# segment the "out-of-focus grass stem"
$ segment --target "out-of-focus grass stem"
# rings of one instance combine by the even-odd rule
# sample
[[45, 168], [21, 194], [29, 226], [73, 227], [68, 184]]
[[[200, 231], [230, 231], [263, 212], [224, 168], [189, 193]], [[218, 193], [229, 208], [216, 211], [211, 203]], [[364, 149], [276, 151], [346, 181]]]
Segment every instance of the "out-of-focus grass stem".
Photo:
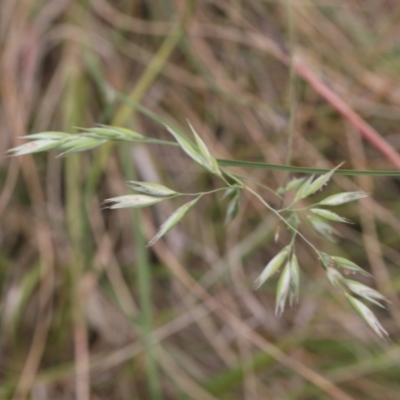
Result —
[[[285, 164], [290, 165], [292, 157], [293, 139], [294, 135], [295, 123], [296, 101], [295, 79], [294, 60], [295, 35], [294, 24], [293, 10], [291, 0], [285, 0], [288, 27], [289, 59], [289, 123], [288, 130], [287, 147]], [[285, 186], [289, 177], [289, 173], [287, 173], [285, 177], [284, 184], [283, 186]]]
[[[84, 313], [84, 305], [82, 300], [80, 284], [83, 272], [84, 260], [83, 251], [84, 243], [83, 239], [84, 229], [82, 202], [79, 178], [81, 169], [81, 159], [79, 155], [72, 155], [66, 158], [65, 178], [66, 182], [66, 213], [68, 230], [73, 251], [70, 268], [72, 286], [71, 290], [72, 306], [72, 318], [74, 322], [74, 340], [76, 375], [76, 399], [81, 400], [90, 400], [89, 356], [87, 328]], [[64, 72], [65, 76], [65, 89], [63, 115], [63, 123], [65, 128], [69, 130], [71, 126], [79, 126], [81, 121], [81, 109], [80, 104], [84, 95], [78, 61], [72, 48], [65, 49], [66, 65]]]

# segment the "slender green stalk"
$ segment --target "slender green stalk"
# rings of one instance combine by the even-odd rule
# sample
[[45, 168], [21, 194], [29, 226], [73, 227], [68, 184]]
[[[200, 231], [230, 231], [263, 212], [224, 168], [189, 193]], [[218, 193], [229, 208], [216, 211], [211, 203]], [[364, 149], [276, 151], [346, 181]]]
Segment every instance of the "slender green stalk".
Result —
[[[317, 174], [330, 172], [331, 169], [320, 168], [302, 167], [258, 162], [224, 159], [217, 159], [218, 165], [221, 167], [232, 167], [251, 168], [272, 170], [285, 171], [296, 173]], [[162, 118], [149, 110], [121, 93], [114, 91], [111, 87], [107, 86], [108, 90], [113, 92], [114, 95], [122, 102], [137, 110], [156, 122], [160, 123], [162, 125], [168, 122]], [[359, 176], [363, 175], [372, 176], [400, 176], [400, 171], [392, 170], [385, 170], [381, 171], [373, 170], [358, 170], [338, 169], [334, 171], [334, 175]], [[176, 145], [174, 142], [163, 143], [163, 144]]]
[[[217, 159], [219, 165], [223, 167], [236, 167], [247, 168], [262, 169], [273, 170], [288, 171], [296, 173], [317, 174], [321, 174], [326, 173], [330, 171], [330, 169], [318, 168], [303, 167], [299, 167], [275, 164], [265, 163], [261, 162], [241, 161], [237, 160]], [[337, 169], [334, 173], [335, 175], [356, 176], [366, 175], [369, 176], [400, 176], [400, 171], [392, 170], [359, 170]]]
[[300, 232], [297, 229], [290, 225], [288, 221], [276, 210], [272, 207], [256, 192], [249, 187], [245, 185], [245, 190], [249, 191], [251, 193], [260, 200], [260, 201], [265, 207], [276, 215], [289, 229], [293, 231], [298, 235], [315, 251], [319, 257], [320, 253], [318, 249]]
[[[72, 256], [70, 272], [72, 285], [71, 296], [73, 300], [71, 313], [74, 324], [74, 341], [75, 361], [76, 383], [76, 397], [82, 399], [89, 399], [90, 395], [89, 358], [88, 340], [86, 322], [84, 312], [85, 306], [82, 301], [81, 289], [80, 285], [84, 271], [84, 256], [85, 248], [84, 243], [85, 221], [82, 205], [82, 200], [80, 183], [79, 179], [82, 161], [79, 155], [75, 154], [66, 160], [65, 176], [66, 186], [66, 208], [68, 231], [72, 246]], [[65, 77], [66, 89], [64, 99], [64, 103], [63, 122], [65, 127], [72, 125], [79, 125], [82, 120], [82, 109], [79, 102], [84, 101], [83, 97], [85, 93], [82, 86], [82, 75], [76, 60], [72, 58], [70, 63], [66, 62]]]
[[[295, 123], [296, 99], [294, 61], [294, 53], [295, 39], [294, 22], [293, 11], [291, 3], [291, 0], [285, 0], [287, 16], [289, 40], [289, 56], [290, 60], [289, 65], [289, 102], [290, 106], [289, 121], [286, 158], [285, 164], [290, 166], [292, 155], [293, 139], [294, 135]], [[283, 186], [285, 186], [289, 177], [289, 174], [286, 174]]]

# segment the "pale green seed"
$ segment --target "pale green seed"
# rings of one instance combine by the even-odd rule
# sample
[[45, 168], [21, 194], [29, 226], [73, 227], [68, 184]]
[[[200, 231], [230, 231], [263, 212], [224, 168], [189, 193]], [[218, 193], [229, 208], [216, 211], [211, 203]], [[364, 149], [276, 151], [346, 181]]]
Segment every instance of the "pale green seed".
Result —
[[366, 276], [372, 276], [368, 272], [363, 269], [353, 262], [345, 258], [336, 256], [327, 256], [329, 257], [340, 267], [346, 270], [353, 272], [357, 272]]
[[280, 267], [287, 257], [288, 253], [290, 249], [290, 246], [286, 246], [273, 258], [270, 261], [264, 269], [260, 275], [255, 281], [252, 287], [256, 290], [257, 289], [269, 279]]
[[294, 200], [295, 202], [305, 197], [304, 194], [307, 190], [312, 182], [314, 177], [314, 175], [312, 175], [303, 183], [297, 191]]
[[339, 215], [328, 210], [317, 208], [313, 208], [309, 210], [319, 216], [325, 219], [333, 221], [347, 223], [351, 223], [351, 221], [347, 220], [347, 219], [340, 216]]
[[163, 185], [150, 182], [129, 181], [128, 186], [134, 190], [141, 193], [156, 197], [168, 197], [179, 194], [179, 193]]
[[146, 137], [138, 133], [127, 128], [119, 127], [104, 125], [98, 125], [102, 128], [107, 129], [110, 131], [118, 133], [120, 135], [121, 139], [128, 140], [136, 140], [141, 141], [146, 139]]
[[203, 158], [199, 152], [194, 146], [193, 143], [181, 134], [169, 126], [165, 125], [168, 131], [172, 134], [179, 144], [183, 151], [199, 164], [207, 168], [207, 165]]
[[318, 178], [307, 187], [302, 194], [303, 198], [307, 197], [313, 194], [323, 187], [330, 179], [334, 173], [343, 163], [342, 163], [335, 167], [334, 169], [323, 175]]
[[61, 146], [58, 146], [62, 149], [66, 149], [66, 151], [59, 155], [62, 156], [71, 153], [81, 152], [94, 149], [95, 148], [105, 143], [106, 141], [107, 140], [103, 140], [91, 138], [87, 138], [83, 136], [79, 136], [76, 140], [72, 140], [62, 144]]
[[6, 152], [12, 154], [13, 156], [17, 156], [36, 153], [53, 149], [58, 147], [58, 140], [41, 139], [29, 142], [11, 149]]
[[381, 307], [383, 307], [383, 305], [378, 301], [386, 301], [386, 298], [382, 294], [371, 288], [357, 281], [351, 280], [345, 280], [345, 282], [347, 286], [352, 292], [361, 297]]
[[292, 257], [290, 264], [290, 272], [291, 276], [290, 285], [290, 303], [291, 307], [294, 303], [298, 303], [299, 299], [300, 281], [300, 269], [299, 265], [298, 260], [295, 254]]
[[202, 196], [198, 196], [197, 198], [185, 204], [176, 210], [163, 224], [154, 238], [149, 242], [147, 246], [151, 246], [158, 240], [168, 232], [180, 222], [184, 217], [194, 206], [200, 198]]
[[114, 209], [127, 208], [140, 208], [145, 207], [161, 202], [164, 198], [157, 198], [145, 195], [138, 194], [140, 195], [126, 195], [112, 198], [105, 200], [105, 203], [114, 202], [112, 203], [116, 203], [108, 208]]
[[287, 191], [289, 191], [297, 189], [302, 185], [306, 178], [296, 178], [298, 179], [291, 180], [286, 186], [284, 190]]
[[57, 140], [65, 138], [71, 136], [70, 134], [64, 132], [48, 131], [50, 132], [45, 132], [27, 135], [22, 137], [31, 140], [41, 140], [39, 139], [48, 140]]
[[381, 325], [376, 317], [371, 310], [360, 301], [350, 295], [346, 293], [346, 297], [349, 302], [355, 310], [364, 320], [370, 327], [379, 337], [384, 338], [388, 335], [387, 331]]
[[204, 142], [195, 130], [194, 128], [189, 121], [187, 121], [193, 134], [195, 137], [196, 143], [200, 153], [206, 164], [208, 169], [212, 172], [216, 174], [220, 174], [220, 172], [218, 164], [214, 156], [212, 155], [207, 147]]
[[329, 240], [333, 242], [336, 242], [336, 238], [332, 235], [339, 235], [339, 233], [332, 227], [327, 223], [319, 218], [313, 215], [312, 215], [307, 216], [307, 217], [311, 225], [317, 233]]
[[328, 197], [317, 204], [321, 205], [332, 206], [336, 206], [341, 205], [346, 203], [364, 198], [368, 196], [366, 193], [362, 192], [344, 192], [342, 193], [336, 194]]
[[284, 310], [286, 301], [290, 290], [291, 273], [290, 264], [288, 261], [281, 275], [278, 283], [276, 300], [276, 304], [275, 313], [277, 316], [281, 316]]
[[239, 192], [236, 192], [236, 195], [232, 198], [228, 204], [225, 219], [225, 223], [229, 223], [228, 222], [233, 220], [237, 215], [239, 211]]

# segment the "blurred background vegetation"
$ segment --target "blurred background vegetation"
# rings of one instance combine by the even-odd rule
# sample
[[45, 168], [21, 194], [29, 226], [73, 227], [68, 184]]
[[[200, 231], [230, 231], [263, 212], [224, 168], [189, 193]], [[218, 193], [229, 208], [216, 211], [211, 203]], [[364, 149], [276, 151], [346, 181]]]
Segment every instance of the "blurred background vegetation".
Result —
[[[287, 243], [288, 236], [283, 227], [277, 244], [273, 239], [279, 222], [250, 197], [243, 196], [238, 219], [224, 227], [225, 201], [219, 193], [204, 198], [179, 226], [148, 250], [145, 245], [159, 226], [181, 202], [171, 200], [140, 212], [102, 210], [103, 199], [128, 193], [126, 179], [160, 182], [176, 190], [190, 192], [213, 189], [221, 185], [177, 148], [123, 144], [103, 146], [91, 152], [59, 158], [55, 152], [17, 158], [0, 157], [0, 282], [1, 286], [0, 399], [76, 399], [80, 400], [171, 399], [280, 399], [400, 399], [399, 299], [399, 178], [337, 177], [324, 193], [352, 190], [366, 190], [372, 197], [339, 209], [356, 224], [338, 228], [344, 237], [333, 245], [313, 236], [311, 240], [328, 253], [349, 257], [374, 275], [376, 287], [392, 301], [387, 310], [373, 309], [391, 336], [391, 341], [382, 343], [326, 281], [325, 275], [311, 251], [300, 242], [296, 245], [302, 268], [301, 302], [295, 310], [287, 310], [279, 320], [274, 314], [276, 280], [254, 293], [250, 286], [267, 262]], [[396, 157], [377, 150], [377, 142], [363, 140], [370, 129], [394, 148], [400, 148], [399, 118], [400, 94], [400, 5], [398, 1], [350, 0], [127, 0], [1, 0], [0, 19], [0, 155], [22, 142], [21, 135], [49, 130], [75, 132], [77, 128], [103, 123], [129, 127], [151, 137], [171, 139], [163, 128], [137, 113], [110, 88], [183, 128], [188, 118], [217, 157], [285, 164], [291, 110], [290, 93], [295, 87], [297, 101], [292, 149], [293, 165], [331, 168], [344, 160], [348, 169], [395, 169]], [[235, 171], [277, 189], [286, 178], [283, 172], [245, 169]], [[265, 191], [265, 199], [279, 207], [276, 197]], [[290, 78], [290, 53], [295, 57]]]

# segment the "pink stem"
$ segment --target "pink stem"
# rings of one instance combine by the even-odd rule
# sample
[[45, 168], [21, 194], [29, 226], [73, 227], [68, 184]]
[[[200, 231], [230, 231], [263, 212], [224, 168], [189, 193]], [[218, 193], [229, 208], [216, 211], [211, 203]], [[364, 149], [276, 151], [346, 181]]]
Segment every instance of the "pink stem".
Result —
[[294, 67], [298, 75], [307, 81], [314, 89], [355, 127], [362, 135], [368, 141], [400, 170], [400, 156], [392, 146], [384, 140], [376, 130], [364, 120], [354, 111], [336, 94], [328, 87], [306, 66], [297, 60]]

